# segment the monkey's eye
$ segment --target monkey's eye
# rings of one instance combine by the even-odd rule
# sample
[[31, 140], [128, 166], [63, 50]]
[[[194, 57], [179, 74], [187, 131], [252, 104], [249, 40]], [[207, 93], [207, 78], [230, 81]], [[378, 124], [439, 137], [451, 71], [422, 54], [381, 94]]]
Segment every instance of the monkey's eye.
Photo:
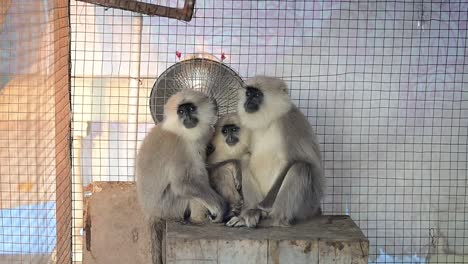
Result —
[[185, 112], [184, 111], [180, 109], [176, 112], [181, 115]]
[[194, 106], [190, 106], [189, 110], [192, 112], [194, 112], [196, 109], [196, 107]]
[[225, 134], [223, 135], [227, 134], [227, 129], [225, 128], [222, 129], [222, 134]]
[[246, 91], [245, 95], [248, 97], [250, 97], [251, 93], [250, 91]]
[[233, 128], [232, 129], [233, 132], [238, 132], [239, 130], [239, 128], [235, 127]]
[[255, 93], [254, 96], [255, 97], [259, 97], [259, 93]]

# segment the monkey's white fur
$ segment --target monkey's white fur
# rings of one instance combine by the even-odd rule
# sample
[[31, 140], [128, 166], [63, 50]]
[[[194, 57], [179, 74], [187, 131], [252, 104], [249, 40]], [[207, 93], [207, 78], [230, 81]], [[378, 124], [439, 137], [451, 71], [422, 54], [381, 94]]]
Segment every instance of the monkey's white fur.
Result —
[[248, 113], [243, 110], [243, 106], [246, 97], [245, 90], [241, 89], [239, 93], [238, 110], [238, 114], [241, 120], [242, 125], [252, 130], [262, 128], [266, 128], [271, 122], [276, 120], [281, 116], [287, 113], [293, 105], [288, 95], [286, 84], [282, 81], [278, 83], [278, 79], [272, 78], [268, 78], [261, 76], [260, 76], [246, 80], [246, 86], [261, 87], [266, 87], [261, 91], [264, 93], [263, 102], [260, 110], [254, 113]]
[[251, 134], [251, 151], [255, 153], [250, 160], [250, 167], [254, 174], [252, 180], [259, 189], [261, 196], [264, 197], [270, 189], [275, 179], [273, 175], [282, 167], [286, 165], [286, 158], [281, 150], [287, 148], [284, 145], [278, 124], [272, 123], [290, 110], [293, 105], [287, 93], [287, 87], [285, 83], [275, 78], [270, 78], [262, 76], [246, 80], [246, 86], [259, 87], [266, 87], [262, 91], [264, 95], [264, 99], [259, 111], [252, 113], [248, 113], [242, 109], [246, 98], [244, 90], [239, 91], [238, 113], [242, 125], [255, 132]]
[[[289, 97], [286, 84], [281, 79], [265, 76], [257, 76], [246, 81], [246, 86], [259, 89], [264, 95], [258, 111], [251, 113], [245, 112], [244, 105], [246, 101], [245, 89], [240, 89], [239, 96], [238, 113], [243, 126], [248, 128], [252, 131], [250, 148], [251, 154], [249, 164], [253, 185], [262, 200], [268, 193], [283, 170], [292, 164], [283, 181], [272, 206], [271, 211], [267, 212], [273, 220], [273, 224], [287, 225], [297, 220], [303, 220], [320, 212], [320, 202], [324, 193], [325, 186], [321, 164], [320, 149], [315, 135], [308, 121], [292, 102]], [[257, 207], [243, 212], [243, 217], [232, 219], [227, 223], [231, 226], [241, 226], [246, 225], [250, 227], [256, 226], [260, 218]]]

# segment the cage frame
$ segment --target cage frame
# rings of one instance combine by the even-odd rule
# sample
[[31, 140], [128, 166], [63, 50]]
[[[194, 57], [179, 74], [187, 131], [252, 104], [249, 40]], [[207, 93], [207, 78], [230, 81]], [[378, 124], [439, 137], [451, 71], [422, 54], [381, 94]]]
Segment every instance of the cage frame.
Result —
[[191, 21], [194, 12], [195, 0], [185, 0], [183, 8], [177, 8], [171, 7], [148, 3], [136, 1], [137, 0], [76, 0], [79, 1], [95, 4], [101, 6], [109, 8], [115, 8], [139, 13], [151, 16], [158, 16], [172, 18], [184, 21]]

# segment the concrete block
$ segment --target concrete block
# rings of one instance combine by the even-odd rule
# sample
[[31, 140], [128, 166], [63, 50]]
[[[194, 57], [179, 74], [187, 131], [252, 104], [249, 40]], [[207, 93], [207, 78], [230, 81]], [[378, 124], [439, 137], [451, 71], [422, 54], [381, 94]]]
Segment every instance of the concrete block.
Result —
[[[320, 216], [306, 223], [302, 223], [291, 227], [271, 227], [261, 226], [255, 229], [241, 228], [229, 228], [221, 224], [214, 224], [196, 225], [167, 222], [163, 250], [166, 263], [174, 264], [191, 263], [293, 263], [347, 263], [362, 264], [367, 263], [369, 246], [368, 241], [349, 216]], [[121, 182], [105, 183], [107, 182], [93, 183], [86, 188], [85, 192], [90, 193], [85, 200], [85, 218], [83, 259], [85, 263], [151, 263], [151, 255], [148, 226], [136, 201], [136, 189], [134, 183]]]
[[186, 263], [299, 263], [347, 263], [363, 264], [368, 262], [368, 252], [369, 246], [368, 241], [360, 230], [348, 216], [321, 216], [304, 223], [289, 227], [269, 227], [261, 226], [255, 229], [241, 228], [228, 228], [221, 224], [190, 225], [170, 222], [166, 222], [166, 261], [173, 264]]
[[151, 263], [149, 227], [146, 223], [144, 216], [137, 202], [135, 184], [130, 182], [94, 182], [85, 188], [85, 194], [89, 194], [85, 198], [85, 208], [84, 219], [85, 223], [84, 232], [83, 263], [90, 264], [97, 263], [129, 264], [127, 263], [144, 264]]

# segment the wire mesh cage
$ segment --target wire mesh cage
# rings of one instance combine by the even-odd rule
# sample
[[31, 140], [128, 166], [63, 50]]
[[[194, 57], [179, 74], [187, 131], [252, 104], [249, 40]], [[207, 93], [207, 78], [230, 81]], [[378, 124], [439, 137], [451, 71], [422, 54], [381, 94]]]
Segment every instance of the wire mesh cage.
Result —
[[[450, 263], [449, 253], [462, 255], [467, 253], [466, 198], [468, 97], [466, 83], [467, 4], [462, 1], [403, 2], [399, 1], [365, 1], [197, 1], [192, 19], [189, 23], [167, 18], [142, 16], [134, 13], [72, 1], [72, 97], [74, 109], [73, 137], [83, 143], [74, 146], [74, 164], [84, 183], [94, 180], [133, 180], [131, 153], [137, 152], [139, 142], [155, 123], [147, 102], [157, 78], [178, 61], [177, 52], [184, 54], [206, 53], [226, 55], [225, 63], [243, 78], [263, 74], [281, 77], [288, 83], [291, 97], [315, 128], [322, 148], [325, 171], [329, 188], [323, 206], [326, 214], [350, 214], [370, 240], [371, 263], [425, 263], [440, 257], [439, 263]], [[129, 91], [135, 77], [138, 83], [138, 94]], [[159, 4], [176, 6], [175, 1], [159, 1]], [[132, 65], [139, 65], [138, 74], [133, 74]], [[437, 253], [441, 247], [445, 253]]]
[[[167, 17], [149, 16], [129, 11], [134, 7], [110, 8], [107, 4], [130, 2], [103, 0], [104, 6], [79, 1], [43, 0], [3, 1], [0, 7], [0, 181], [1, 185], [0, 232], [0, 263], [45, 263], [57, 251], [56, 262], [82, 262], [83, 197], [87, 195], [85, 186], [94, 181], [134, 181], [134, 157], [143, 138], [161, 116], [160, 106], [173, 90], [159, 87], [177, 85], [172, 76], [175, 71], [192, 76], [207, 76], [203, 67], [211, 67], [220, 76], [229, 75], [232, 91], [246, 78], [259, 74], [278, 76], [287, 82], [292, 100], [306, 116], [317, 133], [321, 146], [328, 189], [323, 205], [324, 214], [350, 214], [370, 241], [369, 263], [466, 263], [468, 252], [467, 202], [468, 144], [468, 21], [468, 3], [462, 0], [404, 1], [391, 0], [385, 1], [299, 1], [197, 0], [189, 21]], [[179, 61], [177, 54], [225, 54], [223, 62], [198, 58], [192, 60], [200, 70], [193, 70], [187, 61]], [[144, 0], [150, 4], [183, 9], [187, 0]], [[237, 96], [229, 89], [224, 95], [227, 101], [221, 113], [233, 111]], [[216, 95], [225, 78], [215, 78], [214, 83], [203, 85]], [[188, 86], [196, 89], [201, 83], [191, 76]]]
[[71, 259], [71, 236], [69, 224], [71, 220], [70, 144], [69, 53], [68, 1], [37, 1], [29, 0], [13, 1], [7, 0], [0, 3], [0, 263], [46, 263], [63, 262]]
[[[72, 1], [72, 54], [74, 69], [72, 73], [75, 123], [72, 132], [88, 143], [76, 149], [74, 159], [85, 161], [81, 165], [82, 178], [97, 180], [133, 180], [131, 172], [133, 164], [127, 161], [127, 153], [136, 151], [139, 143], [154, 123], [148, 103], [156, 78], [178, 61], [177, 52], [184, 54], [208, 53], [226, 55], [224, 62], [244, 79], [258, 74], [273, 75], [284, 79], [289, 86], [291, 97], [316, 130], [322, 149], [325, 171], [329, 188], [323, 206], [325, 214], [350, 214], [370, 240], [370, 263], [426, 263], [440, 257], [439, 263], [450, 263], [449, 253], [466, 255], [468, 242], [466, 220], [467, 126], [467, 77], [466, 73], [467, 5], [464, 1], [199, 1], [195, 5], [194, 14], [190, 22], [158, 17], [142, 17], [136, 13], [104, 8]], [[127, 100], [136, 96], [127, 89], [132, 78], [139, 80], [137, 101]], [[158, 1], [165, 5], [179, 6], [182, 1]], [[134, 64], [140, 66], [137, 76], [131, 72]], [[443, 243], [446, 254], [437, 253]], [[128, 119], [129, 108], [133, 109], [133, 119]], [[140, 59], [132, 55], [139, 52]], [[88, 111], [79, 111], [86, 106]]]

